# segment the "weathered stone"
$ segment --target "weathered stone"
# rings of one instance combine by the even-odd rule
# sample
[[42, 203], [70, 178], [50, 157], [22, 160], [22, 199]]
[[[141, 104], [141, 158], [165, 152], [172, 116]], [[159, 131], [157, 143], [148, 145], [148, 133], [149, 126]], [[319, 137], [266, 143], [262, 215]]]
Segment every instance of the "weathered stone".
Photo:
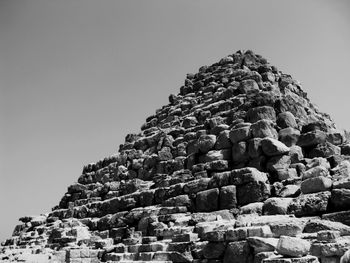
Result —
[[239, 88], [240, 92], [245, 94], [248, 93], [254, 92], [259, 90], [259, 86], [258, 85], [254, 80], [249, 79], [247, 80], [243, 80], [240, 84]]
[[298, 146], [299, 145], [302, 147], [307, 147], [314, 146], [318, 144], [323, 143], [326, 141], [326, 133], [322, 131], [318, 130], [314, 130], [316, 131], [311, 131], [300, 135], [298, 142]]
[[317, 240], [320, 241], [333, 242], [340, 237], [340, 231], [328, 230], [317, 231]]
[[295, 237], [281, 236], [278, 242], [277, 247], [277, 252], [285, 256], [296, 257], [301, 257], [308, 254], [311, 246], [309, 242], [305, 240], [298, 238]]
[[238, 163], [243, 163], [247, 161], [249, 157], [248, 155], [247, 146], [246, 142], [240, 142], [236, 143], [233, 143], [232, 150], [232, 158], [233, 162]]
[[276, 171], [277, 173], [278, 179], [281, 181], [285, 180], [298, 178], [298, 174], [296, 169], [294, 168], [288, 168], [286, 169], [280, 169]]
[[214, 230], [216, 231], [212, 231], [205, 233], [205, 234], [203, 239], [207, 241], [218, 242], [224, 242], [225, 240], [225, 236], [226, 230]]
[[212, 150], [205, 154], [200, 156], [199, 158], [199, 162], [201, 163], [205, 163], [220, 160], [231, 160], [231, 149], [223, 149], [221, 150]]
[[344, 211], [331, 213], [325, 214], [322, 215], [322, 219], [338, 222], [342, 223], [346, 225], [350, 226], [350, 210], [348, 211]]
[[291, 162], [292, 164], [299, 163], [304, 159], [304, 154], [303, 156], [302, 148], [300, 146], [294, 145], [290, 147], [289, 155], [291, 158]]
[[274, 185], [274, 188], [276, 196], [281, 197], [296, 197], [300, 192], [300, 187], [301, 186], [292, 184], [290, 185], [284, 185], [280, 183], [281, 185], [282, 186], [277, 186], [278, 182], [277, 181]]
[[224, 130], [219, 133], [219, 134], [216, 141], [215, 148], [217, 150], [231, 148], [232, 146], [230, 139], [230, 131], [226, 130]]
[[298, 126], [295, 119], [294, 115], [290, 112], [286, 111], [288, 112], [283, 112], [279, 114], [278, 114], [276, 122], [278, 126], [282, 128], [282, 129], [285, 128], [291, 127], [292, 128], [297, 128]]
[[173, 159], [173, 155], [172, 155], [170, 147], [163, 147], [158, 153], [159, 159], [162, 161], [170, 160]]
[[193, 116], [189, 116], [185, 118], [184, 119], [182, 125], [182, 127], [187, 128], [185, 129], [196, 126], [198, 123], [197, 118]]
[[338, 211], [343, 210], [348, 210], [350, 207], [350, 189], [333, 189], [331, 193], [332, 193], [331, 195], [330, 202], [333, 208]]
[[224, 242], [209, 242], [203, 249], [203, 256], [208, 259], [212, 259], [219, 258], [224, 254], [225, 250], [226, 247]]
[[216, 136], [214, 135], [201, 135], [198, 140], [197, 142], [198, 148], [202, 153], [206, 153], [213, 149], [215, 145], [216, 141]]
[[296, 144], [298, 141], [300, 135], [300, 131], [290, 127], [282, 129], [281, 129], [278, 134], [278, 136], [279, 140], [287, 146], [290, 147]]
[[254, 203], [249, 203], [246, 205], [241, 206], [240, 211], [241, 214], [250, 214], [254, 213], [258, 214], [262, 214], [263, 206], [264, 203], [262, 202], [252, 202]]
[[182, 206], [189, 207], [193, 204], [192, 203], [188, 195], [180, 195], [168, 199], [163, 202], [163, 206], [175, 206], [177, 207]]
[[306, 194], [320, 192], [329, 190], [332, 186], [332, 181], [330, 178], [322, 176], [316, 176], [318, 177], [313, 177], [305, 180], [301, 183], [301, 187], [300, 188], [302, 193]]
[[270, 189], [270, 185], [260, 181], [254, 181], [237, 187], [237, 200], [239, 205], [245, 205], [250, 203], [263, 201], [267, 199], [270, 195], [271, 194]]
[[246, 168], [236, 169], [231, 171], [229, 178], [228, 184], [240, 185], [252, 182], [267, 182], [268, 180], [266, 173], [261, 172], [256, 169], [257, 168], [248, 167]]
[[327, 221], [329, 220], [323, 220], [315, 218], [313, 218], [308, 221], [305, 226], [304, 231], [306, 233], [314, 233], [325, 230], [336, 231], [337, 231], [342, 235], [350, 235], [350, 227], [341, 223], [337, 222]]
[[321, 166], [317, 166], [312, 168], [311, 168], [303, 173], [302, 178], [304, 180], [311, 178], [317, 177], [320, 176], [327, 177], [329, 173], [327, 169], [325, 167]]
[[279, 141], [275, 139], [270, 138], [266, 138], [261, 141], [261, 143], [263, 152], [268, 156], [274, 156], [286, 154], [289, 152], [289, 148], [286, 145]]
[[196, 207], [197, 211], [201, 211], [206, 212], [218, 210], [218, 208], [219, 202], [218, 204], [219, 198], [219, 189], [215, 188], [217, 189], [212, 189], [204, 191], [199, 192], [197, 193], [196, 202]]
[[248, 140], [251, 136], [251, 131], [250, 129], [251, 125], [252, 124], [248, 123], [244, 126], [232, 129], [229, 133], [229, 137], [232, 143], [236, 143], [242, 141]]
[[276, 139], [278, 138], [278, 134], [270, 120], [260, 120], [251, 125], [251, 130], [253, 137], [260, 138], [268, 137]]
[[283, 214], [287, 214], [289, 205], [292, 201], [292, 198], [280, 198], [274, 197], [267, 199], [264, 203], [263, 210], [263, 214], [268, 215]]
[[184, 184], [183, 189], [184, 193], [187, 194], [194, 194], [198, 192], [203, 191], [207, 189], [210, 178], [201, 178], [201, 179], [190, 181]]
[[309, 152], [308, 156], [311, 158], [318, 157], [322, 157], [327, 158], [334, 155], [339, 155], [341, 151], [340, 147], [334, 145], [328, 142], [324, 142], [326, 143], [321, 143], [319, 144]]
[[277, 220], [270, 223], [269, 224], [273, 237], [279, 237], [283, 235], [292, 236], [296, 237], [294, 236], [300, 235], [303, 231], [306, 222], [303, 222], [303, 220], [298, 220], [300, 219], [296, 218], [290, 217], [292, 218], [286, 218]]
[[237, 206], [236, 187], [237, 186], [231, 185], [227, 186], [225, 186], [220, 189], [219, 204], [219, 208], [222, 209], [229, 209], [234, 208]]
[[261, 144], [262, 139], [260, 138], [254, 138], [248, 141], [248, 153], [251, 158], [255, 158], [259, 157], [262, 153], [262, 149]]
[[288, 169], [291, 163], [291, 159], [290, 156], [286, 155], [281, 155], [279, 156], [275, 156], [270, 158], [267, 163], [266, 166], [267, 171], [272, 172], [278, 172], [279, 170], [283, 170]]
[[227, 244], [227, 248], [226, 248], [224, 256], [223, 263], [227, 263], [232, 262], [232, 259], [235, 259], [236, 262], [247, 263], [251, 262], [252, 260], [251, 250], [249, 245], [247, 241], [239, 241], [235, 242], [231, 242]]
[[260, 237], [267, 238], [272, 236], [271, 230], [270, 227], [265, 225], [266, 226], [258, 226], [244, 227], [240, 227], [233, 229], [229, 229], [226, 233], [226, 241], [239, 241], [247, 239], [249, 237]]
[[330, 192], [325, 191], [327, 192], [322, 192], [302, 195], [296, 198], [294, 198], [290, 205], [288, 209], [289, 213], [293, 213], [297, 216], [309, 216], [318, 215], [327, 211], [328, 203], [330, 196]]
[[275, 251], [276, 248], [278, 243], [278, 239], [274, 238], [269, 238], [253, 237], [249, 237], [247, 240], [250, 246], [253, 247], [255, 255], [257, 253], [264, 252]]
[[349, 249], [350, 245], [350, 239], [347, 235], [347, 237], [341, 237], [336, 240], [336, 242], [314, 242], [311, 247], [310, 251], [312, 255], [319, 257], [329, 257], [336, 256], [340, 257], [341, 256]]
[[247, 111], [247, 120], [252, 123], [262, 119], [266, 119], [274, 121], [276, 121], [276, 114], [274, 108], [269, 106], [262, 106], [260, 107], [252, 108]]

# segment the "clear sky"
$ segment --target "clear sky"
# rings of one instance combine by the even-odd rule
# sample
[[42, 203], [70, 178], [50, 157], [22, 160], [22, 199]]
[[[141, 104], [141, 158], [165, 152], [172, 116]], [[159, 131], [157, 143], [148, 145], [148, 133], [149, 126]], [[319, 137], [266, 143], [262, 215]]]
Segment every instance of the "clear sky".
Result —
[[248, 1], [178, 0], [127, 0], [123, 1], [109, 0], [33, 0], [29, 1], [11, 0], [0, 0], [0, 190], [0, 241], [9, 237], [20, 216], [47, 212], [59, 202], [68, 185], [76, 181], [84, 165], [114, 153], [128, 132], [138, 132], [146, 117], [154, 113], [156, 109], [167, 103], [169, 94], [178, 92], [186, 73], [197, 71], [200, 66], [214, 63], [221, 58], [240, 49], [251, 49], [267, 58], [271, 63], [300, 81], [312, 100], [323, 111], [330, 113], [340, 128], [350, 129], [349, 113], [350, 13], [350, 1], [332, 0], [285, 1], [281, 0]]

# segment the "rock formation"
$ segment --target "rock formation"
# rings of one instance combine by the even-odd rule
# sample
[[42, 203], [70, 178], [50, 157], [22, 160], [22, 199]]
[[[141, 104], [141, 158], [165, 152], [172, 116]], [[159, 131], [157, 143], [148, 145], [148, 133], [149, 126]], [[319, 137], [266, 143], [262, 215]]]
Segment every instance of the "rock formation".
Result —
[[147, 118], [139, 133], [127, 135], [117, 154], [85, 166], [77, 182], [71, 185], [59, 203], [50, 213], [20, 218], [21, 224], [16, 226], [12, 236], [2, 244], [0, 257], [3, 261], [52, 262], [69, 262], [73, 263], [150, 261], [196, 263], [292, 263], [339, 262], [340, 257], [350, 248], [350, 151], [347, 133], [336, 129], [335, 124], [327, 114], [321, 112], [309, 100], [297, 81], [290, 76], [282, 73], [263, 58], [250, 51], [243, 52], [239, 51], [222, 59], [213, 65], [201, 67], [197, 74], [188, 74], [179, 94], [169, 96], [169, 103]]

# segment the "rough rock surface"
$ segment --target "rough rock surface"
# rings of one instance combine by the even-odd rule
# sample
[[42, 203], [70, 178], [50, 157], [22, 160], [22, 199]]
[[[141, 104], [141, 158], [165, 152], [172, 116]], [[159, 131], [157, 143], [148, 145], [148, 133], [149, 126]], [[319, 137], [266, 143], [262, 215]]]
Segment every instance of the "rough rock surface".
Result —
[[197, 263], [242, 262], [250, 263], [269, 262], [339, 262], [340, 257], [350, 248], [350, 144], [345, 132], [338, 130], [328, 115], [320, 111], [309, 100], [297, 81], [268, 63], [266, 59], [249, 51], [239, 51], [210, 66], [202, 66], [196, 74], [188, 74], [179, 94], [169, 96], [169, 103], [147, 118], [139, 133], [128, 135], [116, 154], [85, 166], [77, 182], [71, 185], [59, 203], [51, 212], [37, 216], [24, 216], [15, 228], [12, 237], [3, 242], [0, 251], [0, 262], [20, 261], [25, 262], [119, 262], [148, 261]]

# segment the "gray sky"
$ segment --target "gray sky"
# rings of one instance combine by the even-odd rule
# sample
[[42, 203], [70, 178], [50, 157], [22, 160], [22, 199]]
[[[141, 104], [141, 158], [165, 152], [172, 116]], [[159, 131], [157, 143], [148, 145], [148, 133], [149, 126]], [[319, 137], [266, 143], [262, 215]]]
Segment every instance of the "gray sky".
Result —
[[350, 0], [323, 0], [296, 1], [270, 0], [261, 1], [163, 0], [118, 1], [114, 0], [95, 1], [91, 0], [33, 0], [29, 1], [11, 0], [0, 0], [0, 118], [1, 123], [0, 134], [0, 241], [9, 237], [20, 216], [47, 212], [58, 203], [68, 185], [77, 180], [84, 165], [116, 152], [128, 132], [138, 132], [146, 117], [154, 113], [156, 109], [167, 103], [169, 94], [178, 92], [186, 73], [197, 71], [200, 66], [210, 64], [240, 49], [251, 49], [267, 58], [271, 63], [300, 81], [312, 100], [321, 110], [330, 114], [341, 128], [350, 129], [348, 115], [350, 111], [349, 96], [350, 28]]

